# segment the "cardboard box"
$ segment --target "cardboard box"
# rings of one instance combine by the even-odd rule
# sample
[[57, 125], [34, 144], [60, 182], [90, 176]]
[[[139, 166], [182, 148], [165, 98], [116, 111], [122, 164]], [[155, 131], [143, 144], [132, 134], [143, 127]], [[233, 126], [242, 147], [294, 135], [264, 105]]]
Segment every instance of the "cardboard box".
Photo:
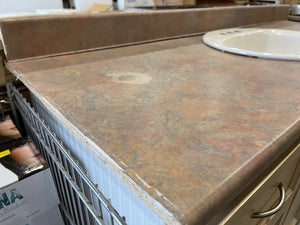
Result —
[[34, 217], [29, 220], [28, 221], [28, 225], [64, 225], [63, 219], [62, 218], [61, 213], [58, 206], [49, 210]]
[[27, 222], [38, 220], [38, 216], [45, 214], [46, 216], [48, 211], [58, 206], [59, 200], [55, 186], [49, 168], [48, 168], [17, 182], [14, 183], [4, 188], [0, 189], [0, 225], [23, 225], [31, 224]]
[[[8, 169], [0, 163], [0, 187], [4, 187], [16, 182], [19, 180], [19, 177], [14, 173], [10, 170]], [[3, 153], [2, 151], [0, 154], [0, 158]]]
[[94, 4], [87, 12], [91, 13], [95, 13], [102, 12], [112, 11], [113, 9], [112, 5], [98, 4]]
[[73, 0], [74, 5], [76, 10], [81, 11], [88, 11], [94, 4], [111, 5], [113, 4], [112, 0]]

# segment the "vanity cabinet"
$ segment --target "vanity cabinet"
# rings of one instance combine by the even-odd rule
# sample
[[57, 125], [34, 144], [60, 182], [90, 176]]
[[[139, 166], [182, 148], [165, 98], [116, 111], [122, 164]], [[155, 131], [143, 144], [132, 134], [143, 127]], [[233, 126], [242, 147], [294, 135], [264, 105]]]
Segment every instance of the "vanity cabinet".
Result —
[[[273, 168], [251, 192], [242, 199], [232, 211], [228, 214], [226, 218], [222, 220], [221, 225], [235, 225], [239, 224], [248, 225], [295, 225], [299, 219], [300, 215], [300, 143], [297, 146], [293, 148], [291, 152]], [[257, 215], [258, 212], [270, 212], [273, 208], [273, 215]]]

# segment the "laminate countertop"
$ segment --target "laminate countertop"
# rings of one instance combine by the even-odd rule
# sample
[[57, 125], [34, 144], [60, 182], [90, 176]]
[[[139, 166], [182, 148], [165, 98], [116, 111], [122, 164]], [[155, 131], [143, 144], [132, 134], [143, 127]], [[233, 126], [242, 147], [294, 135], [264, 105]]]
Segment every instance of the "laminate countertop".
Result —
[[[182, 224], [201, 224], [227, 204], [277, 158], [300, 134], [300, 62], [266, 60], [235, 55], [215, 50], [202, 43], [202, 35], [192, 36], [188, 37], [96, 51], [17, 62], [10, 62], [6, 65], [24, 84], [50, 108], [54, 108], [53, 113], [62, 116], [85, 136], [102, 149], [134, 183], [143, 189], [145, 193], [160, 203]], [[263, 27], [300, 30], [299, 22], [279, 21], [262, 25]]]

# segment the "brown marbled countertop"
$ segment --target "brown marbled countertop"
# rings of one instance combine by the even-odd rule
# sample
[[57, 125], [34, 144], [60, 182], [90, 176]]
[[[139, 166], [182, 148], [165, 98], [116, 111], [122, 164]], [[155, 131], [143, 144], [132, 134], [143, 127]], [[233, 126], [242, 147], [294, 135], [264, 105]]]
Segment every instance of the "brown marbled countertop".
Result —
[[[300, 63], [296, 62], [265, 60], [224, 53], [210, 48], [203, 44], [200, 36], [196, 36], [119, 48], [20, 62], [8, 63], [8, 67], [47, 105], [51, 105], [69, 121], [110, 156], [125, 172], [132, 180], [158, 201], [183, 224], [201, 224], [235, 197], [241, 190], [258, 176], [259, 172], [267, 167], [300, 133]], [[300, 30], [299, 22], [281, 21], [263, 25], [267, 27]]]

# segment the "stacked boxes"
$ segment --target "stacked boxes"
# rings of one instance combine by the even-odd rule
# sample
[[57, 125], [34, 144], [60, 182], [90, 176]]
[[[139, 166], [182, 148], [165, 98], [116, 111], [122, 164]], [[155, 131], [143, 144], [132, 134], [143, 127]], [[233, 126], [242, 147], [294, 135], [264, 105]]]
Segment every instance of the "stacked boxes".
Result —
[[62, 218], [58, 207], [59, 201], [56, 189], [49, 169], [45, 161], [30, 138], [24, 138], [14, 124], [9, 115], [1, 117], [0, 126], [0, 225], [63, 225]]

